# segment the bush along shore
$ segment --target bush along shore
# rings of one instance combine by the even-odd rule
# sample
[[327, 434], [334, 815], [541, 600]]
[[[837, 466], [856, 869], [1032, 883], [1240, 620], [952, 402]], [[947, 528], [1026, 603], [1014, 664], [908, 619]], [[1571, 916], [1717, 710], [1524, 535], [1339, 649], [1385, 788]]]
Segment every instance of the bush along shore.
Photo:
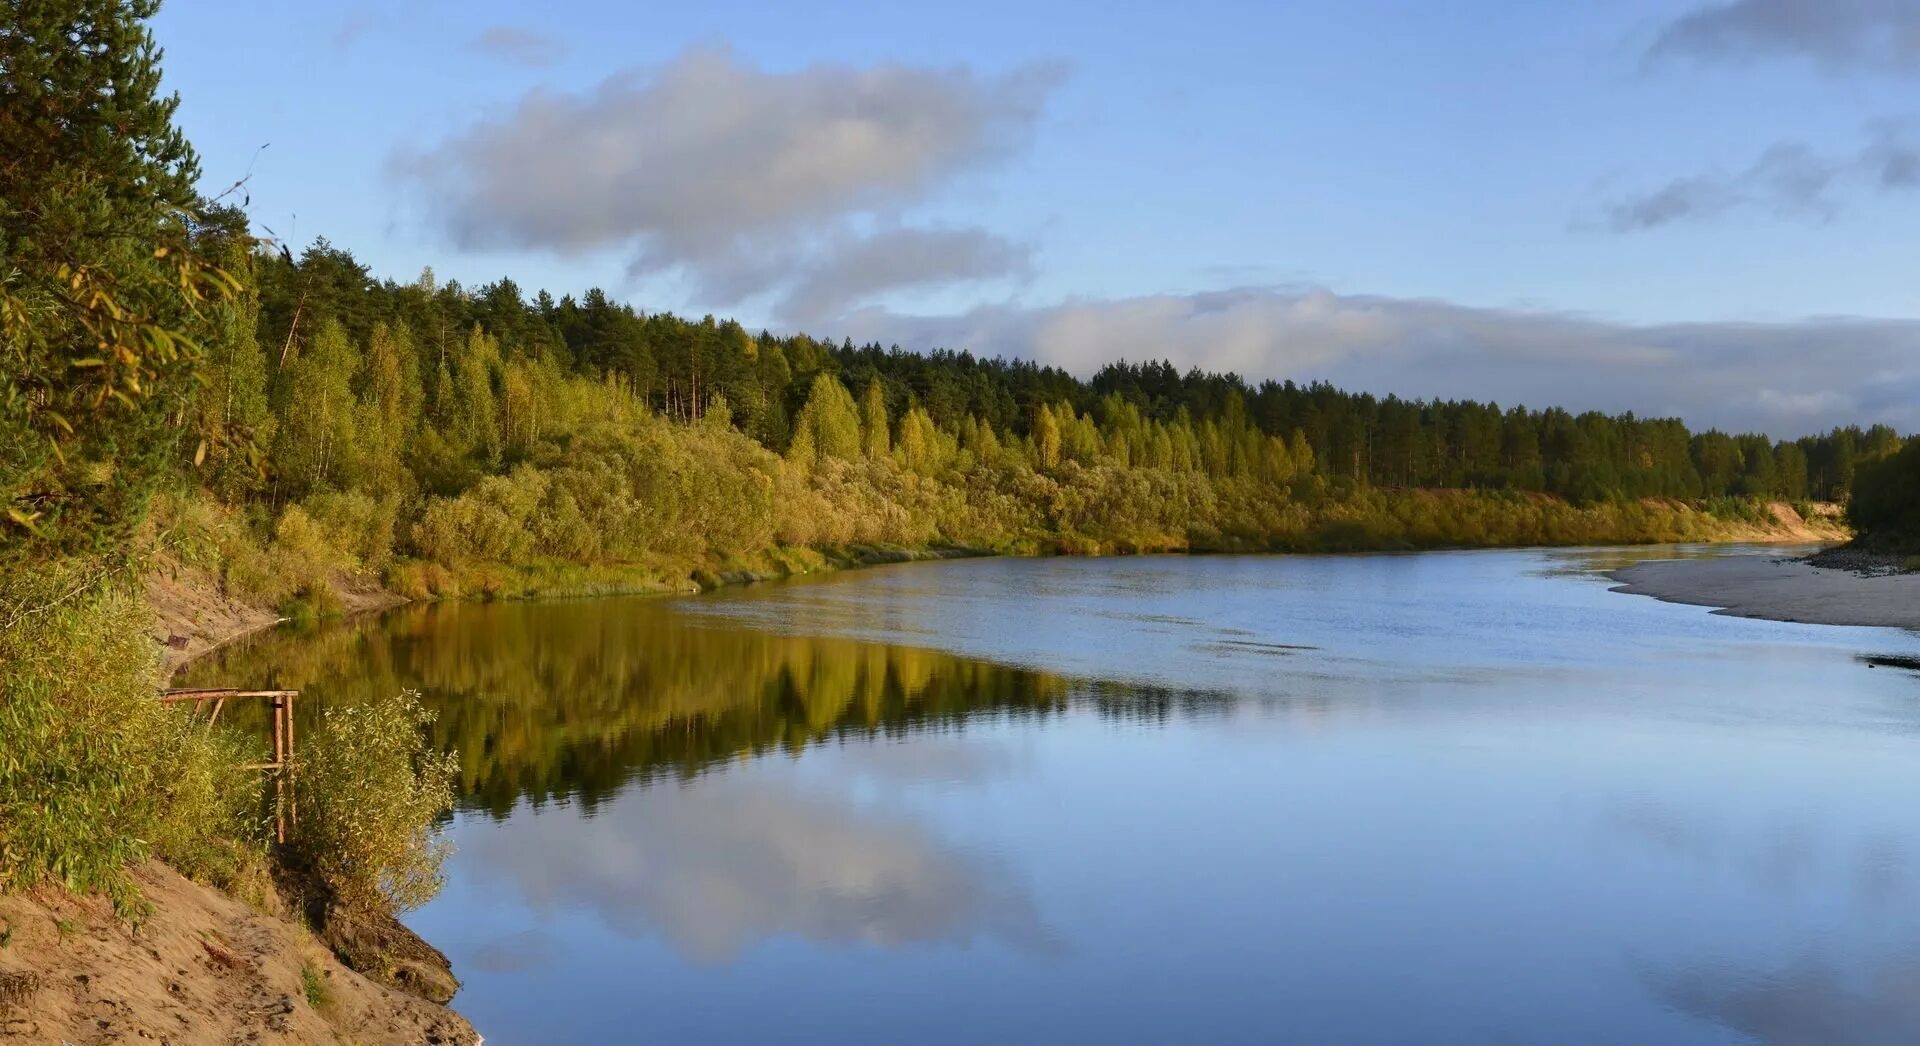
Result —
[[399, 924], [395, 915], [430, 896], [445, 852], [435, 824], [452, 799], [447, 757], [424, 749], [426, 718], [407, 696], [322, 717], [300, 742], [295, 825], [285, 846], [273, 844], [264, 777], [244, 764], [263, 758], [264, 739], [230, 724], [213, 726], [157, 701], [167, 647], [150, 637], [154, 615], [130, 572], [97, 578], [57, 572], [9, 582], [0, 615], [0, 856], [0, 1036], [45, 1042], [108, 1035], [179, 1041], [230, 1041], [263, 1031], [283, 1032], [305, 1041], [475, 1042], [479, 1036], [445, 1006], [457, 986], [445, 958]]
[[1709, 606], [1730, 615], [1822, 624], [1920, 628], [1920, 441], [1908, 441], [1896, 452], [1861, 465], [1844, 514], [1856, 533], [1853, 540], [1800, 559], [1748, 556], [1720, 559], [1641, 563], [1613, 573], [1625, 592], [1650, 595], [1669, 601]]

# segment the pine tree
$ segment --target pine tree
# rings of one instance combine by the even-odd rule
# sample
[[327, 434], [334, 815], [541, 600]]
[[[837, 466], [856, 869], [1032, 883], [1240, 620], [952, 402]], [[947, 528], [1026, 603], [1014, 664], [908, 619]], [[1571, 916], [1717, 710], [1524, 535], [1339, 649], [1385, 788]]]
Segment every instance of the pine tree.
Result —
[[193, 399], [192, 374], [209, 304], [231, 294], [233, 279], [207, 263], [198, 248], [197, 159], [172, 121], [179, 99], [160, 94], [160, 52], [143, 22], [157, 9], [157, 0], [15, 0], [0, 8], [0, 257], [7, 259], [0, 296], [0, 560], [37, 548], [51, 552], [119, 548], [144, 513], [148, 493], [175, 461], [181, 429], [170, 423]]

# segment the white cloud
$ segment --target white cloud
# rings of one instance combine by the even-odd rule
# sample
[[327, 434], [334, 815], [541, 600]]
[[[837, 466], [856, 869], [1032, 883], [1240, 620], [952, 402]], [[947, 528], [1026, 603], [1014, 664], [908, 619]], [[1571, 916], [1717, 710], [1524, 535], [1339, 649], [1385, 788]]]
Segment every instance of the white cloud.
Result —
[[993, 164], [1024, 147], [1060, 74], [1053, 66], [1030, 66], [994, 76], [959, 68], [815, 65], [791, 73], [755, 69], [725, 49], [694, 49], [659, 68], [618, 73], [582, 95], [535, 89], [511, 109], [425, 149], [399, 152], [392, 168], [417, 191], [428, 216], [463, 247], [538, 249], [567, 255], [608, 248], [630, 250], [635, 273], [678, 271], [690, 277], [714, 305], [728, 305], [785, 289], [798, 305], [837, 304], [850, 293], [868, 297], [897, 286], [1018, 274], [1025, 250], [975, 230], [900, 229], [897, 214], [925, 202], [966, 172]]

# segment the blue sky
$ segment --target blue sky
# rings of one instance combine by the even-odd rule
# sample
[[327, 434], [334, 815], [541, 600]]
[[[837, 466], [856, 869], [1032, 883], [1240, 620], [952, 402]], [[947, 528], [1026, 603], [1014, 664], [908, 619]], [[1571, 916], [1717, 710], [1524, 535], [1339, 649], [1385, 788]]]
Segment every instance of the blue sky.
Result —
[[643, 308], [738, 316], [751, 325], [1038, 357], [1085, 373], [1110, 357], [1157, 355], [1262, 377], [1325, 378], [1378, 391], [1627, 409], [1792, 434], [1851, 419], [1920, 428], [1920, 357], [1909, 246], [1920, 229], [1920, 4], [1896, 0], [1628, 0], [1596, 5], [1478, 2], [767, 4], [502, 3], [250, 4], [174, 0], [154, 24], [211, 190], [250, 173], [251, 214], [296, 245], [323, 234], [395, 279], [422, 268], [475, 285], [503, 275], [559, 293], [599, 285]]

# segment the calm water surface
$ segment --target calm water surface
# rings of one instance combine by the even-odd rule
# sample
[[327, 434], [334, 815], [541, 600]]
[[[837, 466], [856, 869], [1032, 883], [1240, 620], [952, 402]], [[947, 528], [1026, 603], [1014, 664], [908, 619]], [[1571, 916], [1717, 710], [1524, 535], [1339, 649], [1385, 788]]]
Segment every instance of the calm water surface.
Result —
[[408, 921], [449, 954], [466, 986], [454, 1004], [495, 1042], [1142, 1043], [1196, 1042], [1915, 1043], [1920, 1032], [1920, 674], [1870, 659], [1920, 656], [1920, 638], [1905, 632], [1747, 621], [1611, 592], [1592, 569], [1630, 553], [1492, 552], [1360, 557], [979, 560], [905, 566], [680, 600], [625, 599], [416, 609], [303, 636], [269, 636], [195, 669], [197, 678], [298, 686], [324, 704], [419, 688], [441, 712], [435, 730], [464, 766], [447, 890]]

